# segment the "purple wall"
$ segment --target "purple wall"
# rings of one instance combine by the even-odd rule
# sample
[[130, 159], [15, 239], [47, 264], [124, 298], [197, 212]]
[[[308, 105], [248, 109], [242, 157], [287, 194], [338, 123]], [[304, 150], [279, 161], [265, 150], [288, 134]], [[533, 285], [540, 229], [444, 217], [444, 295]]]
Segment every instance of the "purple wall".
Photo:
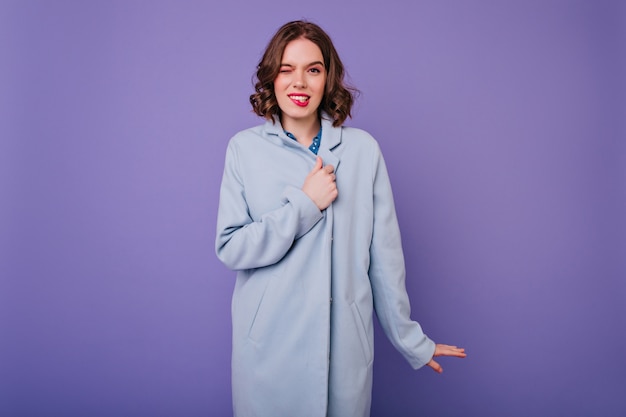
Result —
[[355, 85], [363, 91], [351, 124], [367, 129], [380, 141], [390, 169], [404, 239], [413, 315], [436, 341], [465, 345], [471, 357], [463, 361], [443, 359], [444, 375], [411, 370], [378, 329], [372, 416], [621, 416], [626, 414], [626, 216], [626, 3], [618, 1], [475, 1], [423, 2], [322, 0], [301, 5], [291, 1], [256, 2], [92, 1], [2, 1], [0, 7], [0, 416], [230, 416], [230, 298], [235, 276], [217, 261], [213, 249], [217, 200], [226, 142], [234, 132], [260, 122], [249, 110], [250, 79], [267, 40], [281, 23], [306, 16], [330, 32]]

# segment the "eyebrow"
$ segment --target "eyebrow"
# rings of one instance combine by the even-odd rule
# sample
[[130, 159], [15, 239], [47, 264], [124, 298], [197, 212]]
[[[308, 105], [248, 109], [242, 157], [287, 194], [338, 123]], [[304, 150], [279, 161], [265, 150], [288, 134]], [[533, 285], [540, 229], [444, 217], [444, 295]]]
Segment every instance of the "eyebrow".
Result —
[[[319, 61], [315, 61], [307, 65], [307, 67], [315, 66], [316, 65], [321, 65], [323, 68], [324, 66], [323, 62]], [[294, 67], [294, 65], [286, 63], [281, 63], [281, 67], [285, 66], [290, 67]]]

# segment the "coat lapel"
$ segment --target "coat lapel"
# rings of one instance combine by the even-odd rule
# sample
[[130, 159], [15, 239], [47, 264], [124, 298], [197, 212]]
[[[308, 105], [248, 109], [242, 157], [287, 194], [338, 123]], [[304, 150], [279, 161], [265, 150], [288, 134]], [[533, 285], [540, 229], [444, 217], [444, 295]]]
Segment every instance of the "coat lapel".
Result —
[[329, 164], [333, 166], [336, 173], [340, 162], [339, 157], [332, 151], [341, 143], [342, 129], [341, 127], [333, 127], [330, 119], [326, 114], [322, 114], [322, 138], [318, 154], [322, 159], [325, 165]]
[[[339, 157], [334, 153], [334, 149], [341, 143], [342, 131], [342, 127], [333, 127], [331, 119], [324, 113], [322, 116], [322, 138], [318, 154], [322, 159], [325, 165], [329, 164], [333, 166], [337, 172], [340, 161]], [[304, 149], [296, 142], [286, 136], [284, 132], [278, 116], [274, 116], [274, 121], [266, 121], [264, 129], [268, 139], [280, 145]], [[314, 153], [309, 155], [314, 159]]]

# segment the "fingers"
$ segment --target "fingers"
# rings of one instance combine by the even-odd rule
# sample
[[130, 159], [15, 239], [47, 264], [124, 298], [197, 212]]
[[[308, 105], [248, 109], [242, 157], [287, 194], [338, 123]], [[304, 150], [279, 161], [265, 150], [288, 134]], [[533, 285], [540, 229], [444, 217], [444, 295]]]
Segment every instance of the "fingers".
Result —
[[331, 165], [325, 165], [323, 169], [330, 177], [333, 183], [334, 182], [336, 181], [336, 176], [334, 173], [334, 167]]
[[315, 164], [312, 170], [311, 170], [310, 174], [313, 174], [322, 169], [328, 174], [330, 174], [334, 173], [334, 167], [333, 165], [329, 165], [323, 166], [323, 161], [321, 157], [317, 156]]
[[323, 165], [323, 162], [321, 157], [317, 156], [314, 168], [313, 167], [313, 171], [317, 171], [321, 169]]
[[432, 359], [426, 364], [430, 367], [436, 372], [438, 373], [442, 373], [443, 371], [443, 370], [440, 364], [434, 360]]
[[323, 162], [319, 155], [316, 159], [314, 167], [307, 176], [303, 185], [302, 190], [310, 197], [320, 210], [326, 209], [337, 197], [336, 175], [334, 173], [334, 166], [330, 165], [323, 166]]
[[443, 356], [449, 356], [463, 358], [467, 356], [464, 348], [460, 348], [456, 346], [441, 344], [437, 344], [435, 350], [434, 357]]
[[322, 159], [318, 156], [314, 165], [314, 166], [309, 173], [308, 172], [307, 178], [309, 178], [313, 176], [319, 172], [322, 168], [323, 167], [323, 163]]
[[[463, 358], [467, 356], [464, 348], [460, 348], [456, 346], [441, 344], [436, 344], [435, 348], [435, 352], [433, 357], [444, 356], [449, 356]], [[433, 359], [432, 359], [426, 364], [430, 367], [437, 373], [442, 373], [443, 370], [440, 364]]]

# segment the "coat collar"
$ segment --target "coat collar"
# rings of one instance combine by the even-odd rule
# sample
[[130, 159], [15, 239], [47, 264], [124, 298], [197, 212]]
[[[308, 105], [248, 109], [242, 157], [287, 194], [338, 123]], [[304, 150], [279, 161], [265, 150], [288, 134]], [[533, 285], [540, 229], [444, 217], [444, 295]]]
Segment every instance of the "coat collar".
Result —
[[[339, 157], [332, 151], [341, 143], [342, 127], [333, 127], [332, 120], [326, 113], [322, 113], [321, 121], [322, 125], [322, 135], [320, 147], [318, 154], [322, 159], [325, 165], [329, 164], [334, 166], [336, 171], [339, 165]], [[301, 145], [286, 136], [283, 129], [278, 116], [274, 115], [273, 120], [265, 122], [264, 130], [270, 140], [282, 146], [286, 146], [298, 149], [302, 149]], [[311, 158], [315, 155], [311, 153]]]

